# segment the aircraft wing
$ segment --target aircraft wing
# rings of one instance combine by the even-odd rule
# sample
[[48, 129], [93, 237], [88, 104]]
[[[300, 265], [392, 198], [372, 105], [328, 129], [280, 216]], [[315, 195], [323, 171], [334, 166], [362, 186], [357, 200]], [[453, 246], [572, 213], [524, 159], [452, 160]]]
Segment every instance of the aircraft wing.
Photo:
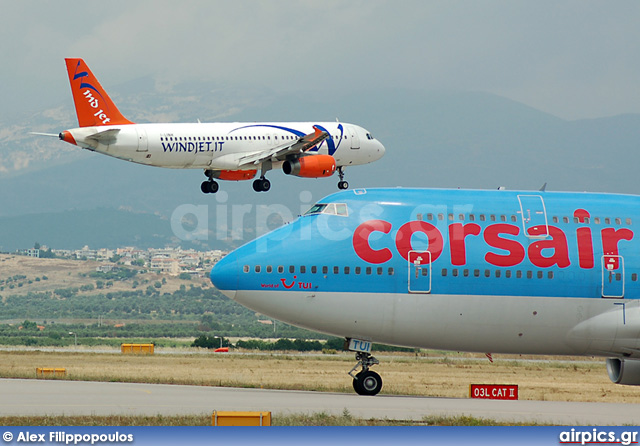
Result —
[[251, 164], [258, 165], [267, 160], [274, 161], [283, 161], [288, 155], [300, 154], [306, 151], [325, 140], [330, 135], [326, 132], [321, 130], [314, 126], [314, 132], [303, 136], [293, 143], [283, 145], [264, 151], [247, 155], [239, 158], [239, 165], [244, 165]]

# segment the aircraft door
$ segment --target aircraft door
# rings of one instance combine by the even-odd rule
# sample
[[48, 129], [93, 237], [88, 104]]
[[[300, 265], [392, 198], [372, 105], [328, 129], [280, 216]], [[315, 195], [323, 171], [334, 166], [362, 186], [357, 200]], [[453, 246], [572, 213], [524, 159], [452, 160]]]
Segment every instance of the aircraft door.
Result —
[[603, 255], [602, 260], [602, 298], [624, 298], [625, 286], [625, 279], [624, 260], [622, 256], [618, 255]]
[[147, 134], [144, 128], [139, 127], [141, 126], [136, 126], [137, 133], [138, 137], [138, 144], [137, 151], [140, 152], [144, 152], [148, 151], [148, 141]]
[[429, 294], [431, 291], [431, 278], [432, 274], [431, 261], [432, 257], [430, 251], [417, 251], [411, 250], [408, 254], [408, 293], [416, 293]]
[[356, 129], [352, 126], [347, 126], [348, 130], [349, 137], [351, 141], [351, 149], [360, 149], [360, 140]]
[[[549, 236], [548, 224], [546, 210], [543, 198], [539, 195], [518, 195], [519, 202], [523, 228], [525, 236], [531, 239], [543, 239]], [[535, 227], [536, 229], [530, 232], [530, 229]]]

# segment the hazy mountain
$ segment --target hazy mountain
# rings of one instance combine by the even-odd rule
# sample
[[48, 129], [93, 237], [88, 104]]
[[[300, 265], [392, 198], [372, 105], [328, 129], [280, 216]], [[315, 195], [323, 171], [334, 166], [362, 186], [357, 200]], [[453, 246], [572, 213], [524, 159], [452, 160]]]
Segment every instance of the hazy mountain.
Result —
[[[490, 94], [469, 92], [423, 92], [404, 90], [390, 90], [348, 93], [312, 91], [294, 95], [276, 95], [267, 90], [234, 91], [215, 84], [189, 84], [163, 85], [151, 79], [140, 79], [113, 90], [113, 98], [126, 116], [137, 122], [226, 121], [323, 121], [336, 119], [361, 125], [371, 131], [387, 148], [386, 156], [376, 163], [347, 169], [347, 178], [352, 188], [386, 186], [483, 188], [537, 189], [547, 181], [549, 189], [637, 193], [640, 189], [635, 170], [639, 160], [640, 114], [588, 120], [566, 121], [519, 103]], [[63, 104], [26, 118], [20, 117], [0, 127], [0, 217], [102, 208], [118, 209], [153, 214], [167, 229], [171, 217], [183, 205], [207, 205], [208, 231], [218, 234], [229, 229], [249, 228], [248, 238], [264, 230], [265, 222], [257, 223], [259, 205], [284, 210], [283, 217], [294, 216], [314, 201], [336, 190], [337, 178], [311, 180], [285, 176], [281, 171], [270, 172], [271, 192], [264, 194], [253, 193], [251, 182], [221, 182], [221, 190], [227, 194], [203, 195], [198, 188], [204, 177], [200, 170], [174, 170], [145, 167], [86, 152], [52, 138], [26, 136], [28, 129], [54, 133], [76, 125], [70, 95]], [[151, 223], [138, 221], [132, 229], [139, 234], [159, 232], [146, 227]], [[49, 226], [59, 225], [53, 220], [36, 219]], [[278, 224], [280, 216], [268, 219], [271, 226]], [[11, 236], [4, 232], [0, 239], [0, 245], [8, 245], [2, 239]], [[51, 230], [69, 231], [69, 226]]]

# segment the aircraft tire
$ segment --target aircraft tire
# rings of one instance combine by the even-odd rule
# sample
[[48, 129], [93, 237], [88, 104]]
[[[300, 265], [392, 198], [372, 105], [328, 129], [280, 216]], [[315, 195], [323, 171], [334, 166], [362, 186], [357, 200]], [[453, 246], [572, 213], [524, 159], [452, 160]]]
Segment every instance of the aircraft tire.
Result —
[[261, 190], [264, 192], [266, 192], [270, 190], [270, 182], [267, 178], [261, 180]]
[[363, 371], [357, 374], [355, 379], [353, 381], [353, 385], [354, 389], [359, 395], [368, 396], [373, 396], [378, 394], [382, 388], [382, 380], [379, 374], [373, 371], [369, 370], [367, 371]]
[[340, 181], [338, 184], [338, 188], [342, 190], [348, 189], [349, 186], [347, 181]]
[[262, 183], [260, 179], [256, 179], [253, 183], [253, 187], [254, 191], [258, 192], [262, 191]]

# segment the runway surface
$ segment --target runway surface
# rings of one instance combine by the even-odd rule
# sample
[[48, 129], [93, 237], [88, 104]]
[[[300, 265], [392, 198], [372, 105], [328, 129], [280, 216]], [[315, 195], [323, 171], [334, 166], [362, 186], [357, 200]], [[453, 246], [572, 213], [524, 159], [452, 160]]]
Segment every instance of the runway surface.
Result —
[[367, 397], [351, 394], [293, 391], [127, 383], [111, 383], [44, 380], [0, 379], [0, 416], [17, 415], [148, 415], [211, 414], [213, 410], [270, 411], [275, 415], [322, 412], [341, 415], [346, 408], [353, 416], [368, 419], [419, 420], [428, 415], [465, 415], [503, 421], [531, 421], [570, 425], [586, 424], [603, 425], [637, 424], [640, 419], [640, 405], [630, 404], [559, 402], [539, 401], [497, 401], [468, 399], [417, 397], [382, 395]]

